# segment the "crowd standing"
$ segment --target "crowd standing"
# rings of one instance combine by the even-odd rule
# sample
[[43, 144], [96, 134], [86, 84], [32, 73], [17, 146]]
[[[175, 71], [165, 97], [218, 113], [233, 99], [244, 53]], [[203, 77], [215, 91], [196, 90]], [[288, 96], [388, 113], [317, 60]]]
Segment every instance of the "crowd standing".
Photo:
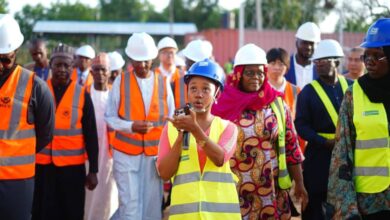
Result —
[[[86, 44], [76, 48], [59, 42], [49, 53], [45, 39], [33, 39], [27, 44], [33, 62], [24, 64], [17, 63], [18, 50], [25, 40], [15, 19], [6, 13], [0, 15], [0, 219], [18, 220], [139, 219], [146, 220], [175, 219], [287, 219], [300, 215], [303, 220], [342, 219], [390, 219], [390, 116], [390, 18], [382, 18], [372, 24], [361, 44], [348, 51], [346, 70], [343, 76], [341, 66], [344, 53], [341, 45], [335, 40], [322, 39], [318, 26], [312, 22], [303, 23], [297, 30], [295, 37], [296, 52], [291, 55], [277, 45], [266, 53], [261, 46], [249, 43], [238, 49], [227, 74], [213, 58], [213, 46], [209, 41], [197, 39], [189, 42], [181, 52], [174, 38], [164, 37], [157, 44], [148, 33], [133, 33], [129, 38], [125, 50], [126, 60], [117, 51], [96, 53], [92, 46]], [[290, 193], [295, 201], [301, 209], [296, 212]], [[154, 59], [160, 64], [153, 69]]]

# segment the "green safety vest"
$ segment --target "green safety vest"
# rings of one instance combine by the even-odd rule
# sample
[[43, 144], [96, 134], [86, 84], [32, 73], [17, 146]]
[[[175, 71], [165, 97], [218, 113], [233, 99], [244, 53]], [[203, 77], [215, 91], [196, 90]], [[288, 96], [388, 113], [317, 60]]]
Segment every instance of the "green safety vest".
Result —
[[279, 153], [278, 160], [279, 170], [278, 179], [279, 187], [282, 189], [286, 189], [290, 188], [292, 184], [287, 168], [286, 158], [285, 147], [286, 123], [284, 107], [284, 106], [282, 98], [278, 97], [275, 101], [271, 103], [271, 107], [275, 114], [277, 119], [278, 129], [278, 155]]
[[[172, 191], [171, 198], [170, 215], [169, 219], [174, 220], [179, 220], [186, 219], [190, 220], [205, 219], [240, 220], [241, 216], [237, 190], [236, 189], [233, 174], [230, 168], [229, 162], [225, 162], [221, 167], [216, 166], [211, 160], [207, 158], [203, 172], [201, 172], [198, 157], [197, 145], [194, 137], [190, 135], [189, 147], [182, 149], [180, 161], [177, 172], [172, 179]], [[226, 127], [228, 122], [216, 116], [211, 124], [209, 137], [211, 141], [218, 143], [220, 136]], [[169, 121], [168, 126], [168, 139], [171, 146], [174, 144], [178, 134], [177, 130]]]
[[[326, 93], [318, 81], [319, 80], [315, 80], [310, 83], [313, 87], [317, 94], [320, 98], [326, 109], [335, 127], [337, 127], [337, 124], [338, 116], [337, 112]], [[338, 79], [341, 85], [342, 90], [344, 95], [348, 87], [348, 85], [347, 81], [345, 77], [341, 75], [338, 75]], [[317, 134], [327, 139], [333, 139], [335, 138], [335, 134], [333, 133], [319, 133]]]
[[376, 193], [381, 192], [388, 188], [390, 184], [390, 152], [388, 126], [389, 126], [385, 109], [382, 103], [372, 103], [365, 94], [357, 80], [353, 85], [353, 120], [356, 130], [356, 143], [354, 153], [354, 179], [356, 191], [362, 193]]

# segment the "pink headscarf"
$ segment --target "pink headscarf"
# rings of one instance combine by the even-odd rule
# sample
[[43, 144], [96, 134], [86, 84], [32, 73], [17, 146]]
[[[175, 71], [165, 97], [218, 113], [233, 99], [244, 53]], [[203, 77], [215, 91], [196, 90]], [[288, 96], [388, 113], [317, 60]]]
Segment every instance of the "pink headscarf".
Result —
[[[216, 102], [213, 105], [211, 111], [213, 115], [220, 116], [221, 118], [235, 122], [239, 120], [243, 111], [246, 110], [259, 110], [268, 105], [273, 101], [279, 96], [283, 96], [283, 94], [277, 91], [271, 87], [266, 76], [262, 85], [258, 91], [250, 93], [244, 92], [239, 89], [239, 83], [244, 69], [244, 65], [239, 65], [234, 68], [233, 74], [229, 76], [223, 92]], [[267, 69], [264, 70], [267, 72]]]

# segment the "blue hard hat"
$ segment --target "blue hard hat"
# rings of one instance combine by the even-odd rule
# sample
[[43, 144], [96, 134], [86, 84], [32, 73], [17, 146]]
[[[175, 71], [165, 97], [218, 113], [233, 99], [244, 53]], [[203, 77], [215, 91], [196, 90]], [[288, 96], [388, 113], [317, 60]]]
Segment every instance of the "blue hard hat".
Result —
[[222, 90], [223, 90], [225, 78], [225, 75], [222, 69], [213, 61], [207, 58], [201, 61], [197, 62], [192, 65], [188, 71], [184, 76], [184, 80], [186, 84], [188, 84], [191, 77], [194, 76], [199, 76], [207, 78], [217, 83], [221, 89]]
[[390, 18], [383, 18], [379, 19], [369, 27], [363, 42], [360, 46], [364, 48], [373, 48], [386, 46], [390, 46]]

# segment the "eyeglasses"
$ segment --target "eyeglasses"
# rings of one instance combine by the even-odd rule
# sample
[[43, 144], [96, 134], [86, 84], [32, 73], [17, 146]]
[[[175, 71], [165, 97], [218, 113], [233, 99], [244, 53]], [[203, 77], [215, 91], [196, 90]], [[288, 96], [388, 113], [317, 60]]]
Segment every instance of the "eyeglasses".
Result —
[[175, 54], [175, 52], [171, 51], [161, 51], [161, 55], [162, 54], [166, 56], [174, 56]]
[[323, 59], [317, 59], [312, 61], [316, 64], [325, 64], [330, 62], [335, 59], [329, 58], [325, 58]]
[[254, 77], [255, 75], [261, 78], [263, 77], [265, 73], [262, 71], [256, 71], [248, 70], [244, 70], [243, 74], [248, 77]]
[[11, 63], [13, 61], [11, 59], [7, 58], [0, 58], [0, 62], [3, 64], [7, 65]]
[[377, 63], [381, 61], [387, 60], [387, 57], [385, 56], [381, 57], [375, 56], [369, 56], [365, 54], [364, 54], [360, 56], [360, 58], [363, 62], [367, 63], [369, 60], [370, 58], [373, 62]]
[[103, 71], [101, 72], [106, 72], [107, 70], [107, 68], [103, 67], [92, 67], [92, 69], [94, 72]]

